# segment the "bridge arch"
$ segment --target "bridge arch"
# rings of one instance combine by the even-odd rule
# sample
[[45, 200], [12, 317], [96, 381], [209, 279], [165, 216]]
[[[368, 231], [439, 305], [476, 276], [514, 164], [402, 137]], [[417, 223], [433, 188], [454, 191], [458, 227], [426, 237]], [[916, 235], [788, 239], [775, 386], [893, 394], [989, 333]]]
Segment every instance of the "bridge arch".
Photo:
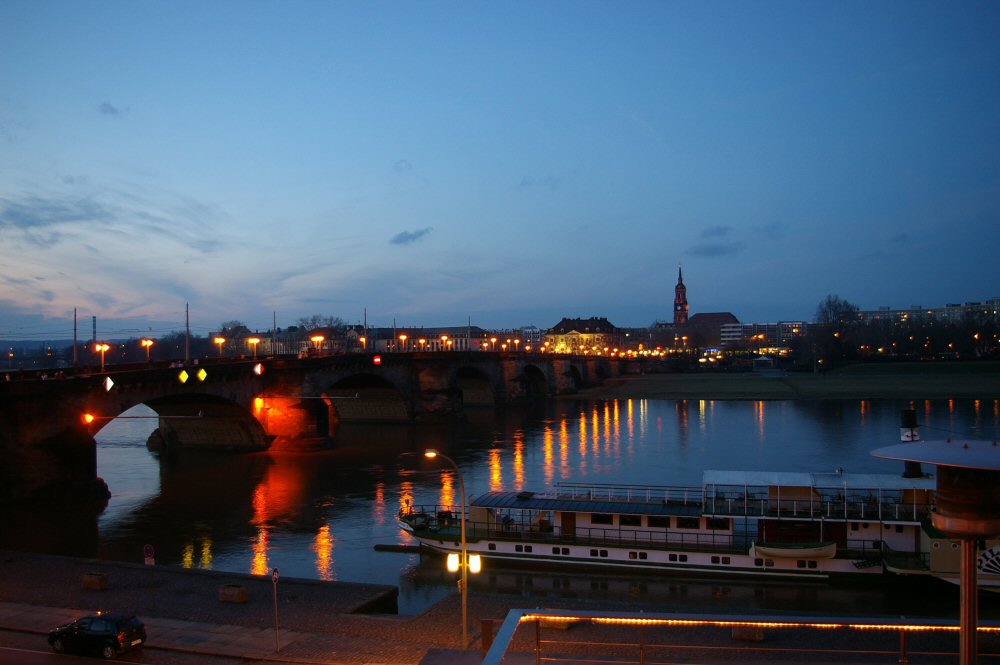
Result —
[[326, 399], [317, 400], [318, 423], [322, 423], [322, 411], [326, 411], [328, 424], [338, 421], [407, 421], [412, 417], [409, 399], [394, 383], [385, 377], [369, 373], [360, 373], [347, 376], [336, 381], [323, 391], [323, 395]]
[[454, 376], [454, 386], [462, 394], [462, 406], [467, 407], [484, 407], [495, 406], [498, 401], [497, 396], [499, 389], [489, 375], [480, 369], [472, 366], [462, 366], [457, 369]]
[[193, 392], [161, 396], [141, 402], [158, 414], [158, 424], [147, 441], [147, 448], [163, 453], [171, 453], [181, 449], [241, 451], [267, 450], [271, 441], [260, 419], [264, 414], [264, 401], [256, 399], [252, 411], [234, 401], [217, 395]]

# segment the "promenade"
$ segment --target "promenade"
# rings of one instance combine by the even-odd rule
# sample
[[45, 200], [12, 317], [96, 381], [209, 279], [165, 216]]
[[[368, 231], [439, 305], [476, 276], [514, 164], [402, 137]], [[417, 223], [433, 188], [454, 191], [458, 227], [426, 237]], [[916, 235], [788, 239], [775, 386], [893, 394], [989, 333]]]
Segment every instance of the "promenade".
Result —
[[[195, 656], [213, 657], [213, 662], [260, 662], [347, 665], [470, 665], [482, 661], [481, 625], [483, 619], [503, 620], [510, 611], [532, 604], [530, 599], [514, 596], [469, 594], [470, 649], [461, 649], [460, 599], [456, 593], [417, 617], [382, 613], [358, 613], [365, 607], [379, 607], [393, 594], [394, 587], [308, 580], [280, 580], [278, 584], [278, 628], [275, 632], [274, 586], [268, 576], [254, 576], [0, 551], [0, 630], [35, 635], [34, 648], [45, 649], [47, 630], [81, 615], [103, 609], [136, 613], [147, 623], [148, 648], [165, 651], [154, 660], [128, 656], [140, 662], [199, 662]], [[729, 632], [694, 627], [647, 630], [642, 637], [649, 643], [669, 644], [673, 659], [650, 659], [646, 662], [740, 663], [893, 663], [900, 639], [896, 633], [769, 630], [764, 644], [735, 641]], [[545, 647], [550, 658], [558, 653], [567, 662], [638, 662], [638, 633], [625, 627], [581, 625], [544, 629], [545, 639], [561, 642]], [[519, 629], [503, 662], [518, 665], [534, 663], [534, 629]], [[936, 633], [911, 636], [910, 650], [955, 651], [957, 635]], [[227, 584], [246, 588], [246, 603], [220, 602], [219, 588]], [[565, 599], [545, 606], [581, 611], [598, 609], [592, 601]], [[980, 653], [1000, 653], [1000, 639], [994, 633], [983, 638]], [[84, 588], [83, 575], [100, 574], [108, 585], [103, 589]], [[620, 603], [599, 607], [607, 613], [653, 610]], [[953, 656], [911, 658], [910, 662], [937, 663], [956, 662]], [[980, 663], [1000, 662], [996, 656], [982, 656]]]

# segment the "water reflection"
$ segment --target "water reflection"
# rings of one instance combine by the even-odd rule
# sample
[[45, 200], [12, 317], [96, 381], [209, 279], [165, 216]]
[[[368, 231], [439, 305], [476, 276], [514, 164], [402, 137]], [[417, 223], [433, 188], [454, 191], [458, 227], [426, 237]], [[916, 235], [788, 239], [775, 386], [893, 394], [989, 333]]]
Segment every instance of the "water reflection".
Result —
[[[103, 514], [82, 512], [71, 520], [41, 511], [0, 515], [0, 547], [142, 562], [143, 545], [155, 545], [158, 563], [267, 575], [274, 566], [290, 577], [368, 582], [400, 586], [400, 611], [414, 613], [454, 591], [454, 580], [436, 563], [411, 554], [373, 551], [376, 544], [413, 544], [395, 523], [395, 514], [409, 505], [434, 503], [456, 506], [459, 500], [455, 471], [439, 466], [402, 470], [399, 455], [436, 447], [459, 464], [469, 496], [496, 489], [542, 489], [561, 480], [667, 485], [698, 485], [705, 469], [820, 471], [842, 467], [854, 472], [894, 472], [894, 463], [870, 457], [869, 450], [898, 442], [899, 410], [912, 404], [904, 401], [854, 400], [813, 402], [611, 400], [558, 402], [542, 412], [476, 410], [464, 423], [407, 425], [340, 425], [336, 449], [317, 453], [189, 454], [161, 461], [145, 450], [145, 434], [102, 432], [97, 466], [114, 494]], [[805, 608], [816, 591], [708, 582], [542, 574], [491, 570], [472, 584], [535, 594], [613, 594], [648, 599], [703, 598], [706, 604], [727, 602], [775, 608], [787, 603]], [[952, 432], [994, 438], [1000, 430], [1000, 401], [916, 402], [924, 438], [942, 438]], [[132, 428], [144, 420], [121, 421]], [[841, 602], [836, 594], [821, 602]]]

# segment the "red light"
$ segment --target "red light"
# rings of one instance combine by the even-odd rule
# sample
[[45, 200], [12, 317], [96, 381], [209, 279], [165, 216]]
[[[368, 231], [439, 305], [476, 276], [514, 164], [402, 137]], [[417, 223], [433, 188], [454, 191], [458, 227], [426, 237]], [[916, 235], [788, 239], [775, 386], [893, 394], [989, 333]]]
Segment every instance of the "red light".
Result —
[[83, 419], [84, 423], [89, 424], [93, 422], [95, 418], [94, 414], [87, 413], [83, 415]]
[[373, 364], [376, 365], [380, 365], [382, 361], [381, 357], [380, 355], [377, 355], [373, 356]]

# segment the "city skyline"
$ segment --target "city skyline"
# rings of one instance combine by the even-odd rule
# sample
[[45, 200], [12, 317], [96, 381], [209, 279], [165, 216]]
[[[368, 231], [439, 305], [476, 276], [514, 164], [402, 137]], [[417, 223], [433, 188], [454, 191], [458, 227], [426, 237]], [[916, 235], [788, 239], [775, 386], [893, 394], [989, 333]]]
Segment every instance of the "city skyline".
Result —
[[316, 314], [382, 326], [551, 327], [564, 317], [604, 316], [621, 328], [670, 321], [678, 265], [683, 267], [691, 313], [728, 311], [741, 321], [812, 320], [819, 302], [833, 293], [865, 310], [982, 301], [999, 295], [994, 253], [1000, 237], [1000, 45], [1000, 5], [975, 2], [763, 3], [400, 3], [212, 2], [201, 5], [13, 0], [0, 8], [0, 337], [17, 339], [71, 332], [74, 307], [87, 338], [95, 315], [100, 335], [163, 333], [183, 329], [189, 305], [193, 332], [202, 334], [233, 318], [261, 330]]

